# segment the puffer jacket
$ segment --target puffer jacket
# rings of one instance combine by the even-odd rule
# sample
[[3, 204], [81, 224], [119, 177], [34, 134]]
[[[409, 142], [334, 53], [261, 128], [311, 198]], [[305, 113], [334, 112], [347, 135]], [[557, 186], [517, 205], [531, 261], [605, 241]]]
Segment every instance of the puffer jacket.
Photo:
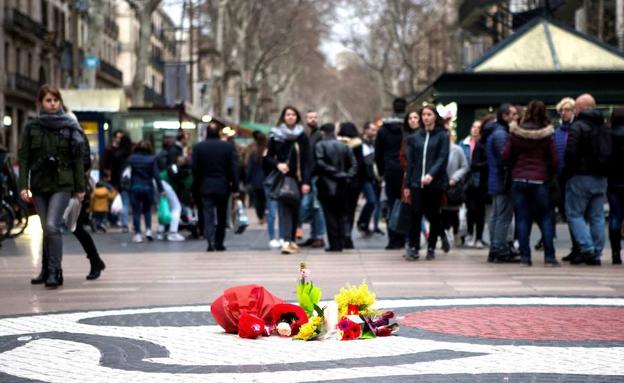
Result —
[[[486, 130], [488, 134], [483, 134], [486, 139], [486, 152], [488, 168], [488, 194], [493, 195], [504, 193], [503, 186], [503, 179], [504, 175], [502, 158], [501, 157], [509, 136], [508, 130], [509, 128], [505, 121], [498, 121], [492, 124], [486, 124]], [[491, 128], [491, 133], [488, 132]]]
[[347, 145], [339, 141], [333, 136], [329, 136], [324, 138], [315, 145], [315, 154], [314, 173], [317, 177], [316, 186], [320, 197], [336, 196], [340, 192], [344, 192], [351, 179], [356, 175], [357, 169], [356, 161], [352, 151]]
[[548, 182], [555, 176], [557, 168], [558, 156], [553, 137], [554, 129], [552, 125], [544, 127], [539, 127], [532, 123], [524, 123], [519, 126], [513, 122], [510, 126], [510, 137], [505, 147], [502, 157], [504, 161], [512, 166], [512, 179]]
[[127, 165], [131, 167], [131, 189], [151, 189], [153, 184], [153, 180], [156, 181], [158, 191], [162, 193], [164, 189], [163, 189], [157, 162], [155, 155], [144, 153], [134, 153], [128, 158]]
[[96, 213], [105, 213], [109, 212], [109, 202], [113, 200], [117, 193], [113, 191], [109, 191], [108, 187], [102, 186], [98, 187], [97, 186], [91, 195], [89, 210]]
[[408, 185], [412, 188], [422, 188], [421, 180], [426, 175], [433, 177], [433, 181], [425, 187], [439, 189], [445, 189], [448, 184], [448, 176], [446, 171], [449, 155], [449, 136], [443, 126], [437, 126], [432, 130], [420, 129], [415, 133], [409, 136], [407, 142], [406, 149], [408, 160], [408, 172], [407, 179]]

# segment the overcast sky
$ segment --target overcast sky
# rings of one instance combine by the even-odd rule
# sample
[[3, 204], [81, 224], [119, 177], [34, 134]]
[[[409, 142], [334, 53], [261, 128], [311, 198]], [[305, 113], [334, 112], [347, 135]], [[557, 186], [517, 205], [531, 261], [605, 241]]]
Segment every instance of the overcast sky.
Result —
[[[334, 40], [338, 40], [340, 36], [344, 36], [348, 32], [342, 23], [333, 23], [332, 31], [332, 35], [338, 37], [333, 40], [327, 39], [322, 42], [321, 51], [325, 54], [330, 64], [335, 65], [335, 59], [337, 54], [347, 49], [342, 44]], [[164, 0], [163, 3], [164, 10], [169, 14], [175, 24], [179, 25], [182, 15], [182, 11], [184, 0]], [[339, 14], [342, 13], [339, 9]]]

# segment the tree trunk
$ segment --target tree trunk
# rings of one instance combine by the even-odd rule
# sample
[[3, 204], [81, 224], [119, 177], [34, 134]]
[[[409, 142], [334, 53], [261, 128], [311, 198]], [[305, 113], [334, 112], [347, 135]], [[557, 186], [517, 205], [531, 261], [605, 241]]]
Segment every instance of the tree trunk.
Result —
[[598, 39], [602, 41], [604, 38], [604, 0], [599, 0], [598, 3], [597, 15], [598, 19], [598, 24], [597, 35]]

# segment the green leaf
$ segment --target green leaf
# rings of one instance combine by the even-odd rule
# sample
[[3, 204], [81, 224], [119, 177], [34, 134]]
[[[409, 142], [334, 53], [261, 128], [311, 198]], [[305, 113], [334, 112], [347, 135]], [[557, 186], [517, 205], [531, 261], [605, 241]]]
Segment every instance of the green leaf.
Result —
[[376, 338], [375, 334], [367, 327], [369, 326], [365, 326], [365, 328], [360, 337], [360, 339], [372, 339]]

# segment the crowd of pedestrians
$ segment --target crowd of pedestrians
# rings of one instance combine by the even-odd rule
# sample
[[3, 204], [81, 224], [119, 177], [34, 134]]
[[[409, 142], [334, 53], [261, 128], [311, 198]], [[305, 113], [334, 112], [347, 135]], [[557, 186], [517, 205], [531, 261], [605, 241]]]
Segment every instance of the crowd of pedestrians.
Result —
[[[624, 217], [624, 175], [618, 165], [624, 157], [624, 109], [613, 109], [608, 123], [590, 94], [562, 99], [556, 106], [556, 117], [551, 115], [542, 101], [535, 100], [524, 106], [503, 103], [496, 112], [473, 122], [468, 136], [456, 143], [449, 119], [441, 117], [433, 103], [408, 112], [405, 99], [393, 101], [393, 115], [380, 123], [366, 122], [360, 129], [351, 122], [319, 124], [317, 112], [310, 110], [303, 117], [293, 105], [283, 108], [276, 126], [266, 135], [254, 132], [252, 144], [242, 150], [222, 137], [219, 124], [209, 123], [205, 138], [192, 147], [185, 133], [165, 136], [162, 149], [156, 153], [149, 139], [135, 143], [122, 131], [115, 131], [100, 163], [100, 178], [94, 186], [88, 174], [88, 140], [57, 89], [43, 86], [39, 95], [40, 116], [25, 127], [19, 155], [21, 198], [32, 199], [42, 223], [44, 235], [42, 273], [31, 282], [53, 287], [63, 284], [61, 269], [63, 213], [71, 198], [84, 202], [75, 232], [92, 264], [88, 279], [97, 279], [105, 266], [84, 226], [91, 224], [93, 231], [106, 231], [107, 226], [116, 225], [136, 243], [155, 240], [185, 241], [179, 230], [186, 227], [193, 237], [205, 237], [208, 251], [224, 251], [231, 202], [248, 194], [260, 224], [267, 225], [269, 247], [291, 255], [301, 247], [322, 248], [331, 253], [354, 248], [353, 232], [369, 237], [387, 238], [386, 250], [404, 250], [405, 260], [435, 259], [439, 243], [445, 253], [455, 246], [489, 250], [487, 260], [496, 263], [518, 262], [532, 266], [530, 235], [533, 222], [540, 228], [541, 238], [534, 248], [543, 250], [546, 266], [559, 266], [554, 247], [557, 218], [567, 221], [573, 244], [570, 253], [561, 259], [572, 264], [600, 265], [605, 242], [605, 201], [609, 206], [608, 230], [614, 264], [620, 264], [622, 225]], [[155, 236], [152, 230], [152, 211], [157, 199], [167, 200], [172, 219], [159, 225]], [[380, 225], [383, 217], [388, 222], [396, 209], [402, 210], [405, 230], [388, 223], [385, 234]], [[309, 238], [303, 239], [303, 225], [310, 224]], [[488, 244], [483, 237], [486, 223], [489, 229]]]

